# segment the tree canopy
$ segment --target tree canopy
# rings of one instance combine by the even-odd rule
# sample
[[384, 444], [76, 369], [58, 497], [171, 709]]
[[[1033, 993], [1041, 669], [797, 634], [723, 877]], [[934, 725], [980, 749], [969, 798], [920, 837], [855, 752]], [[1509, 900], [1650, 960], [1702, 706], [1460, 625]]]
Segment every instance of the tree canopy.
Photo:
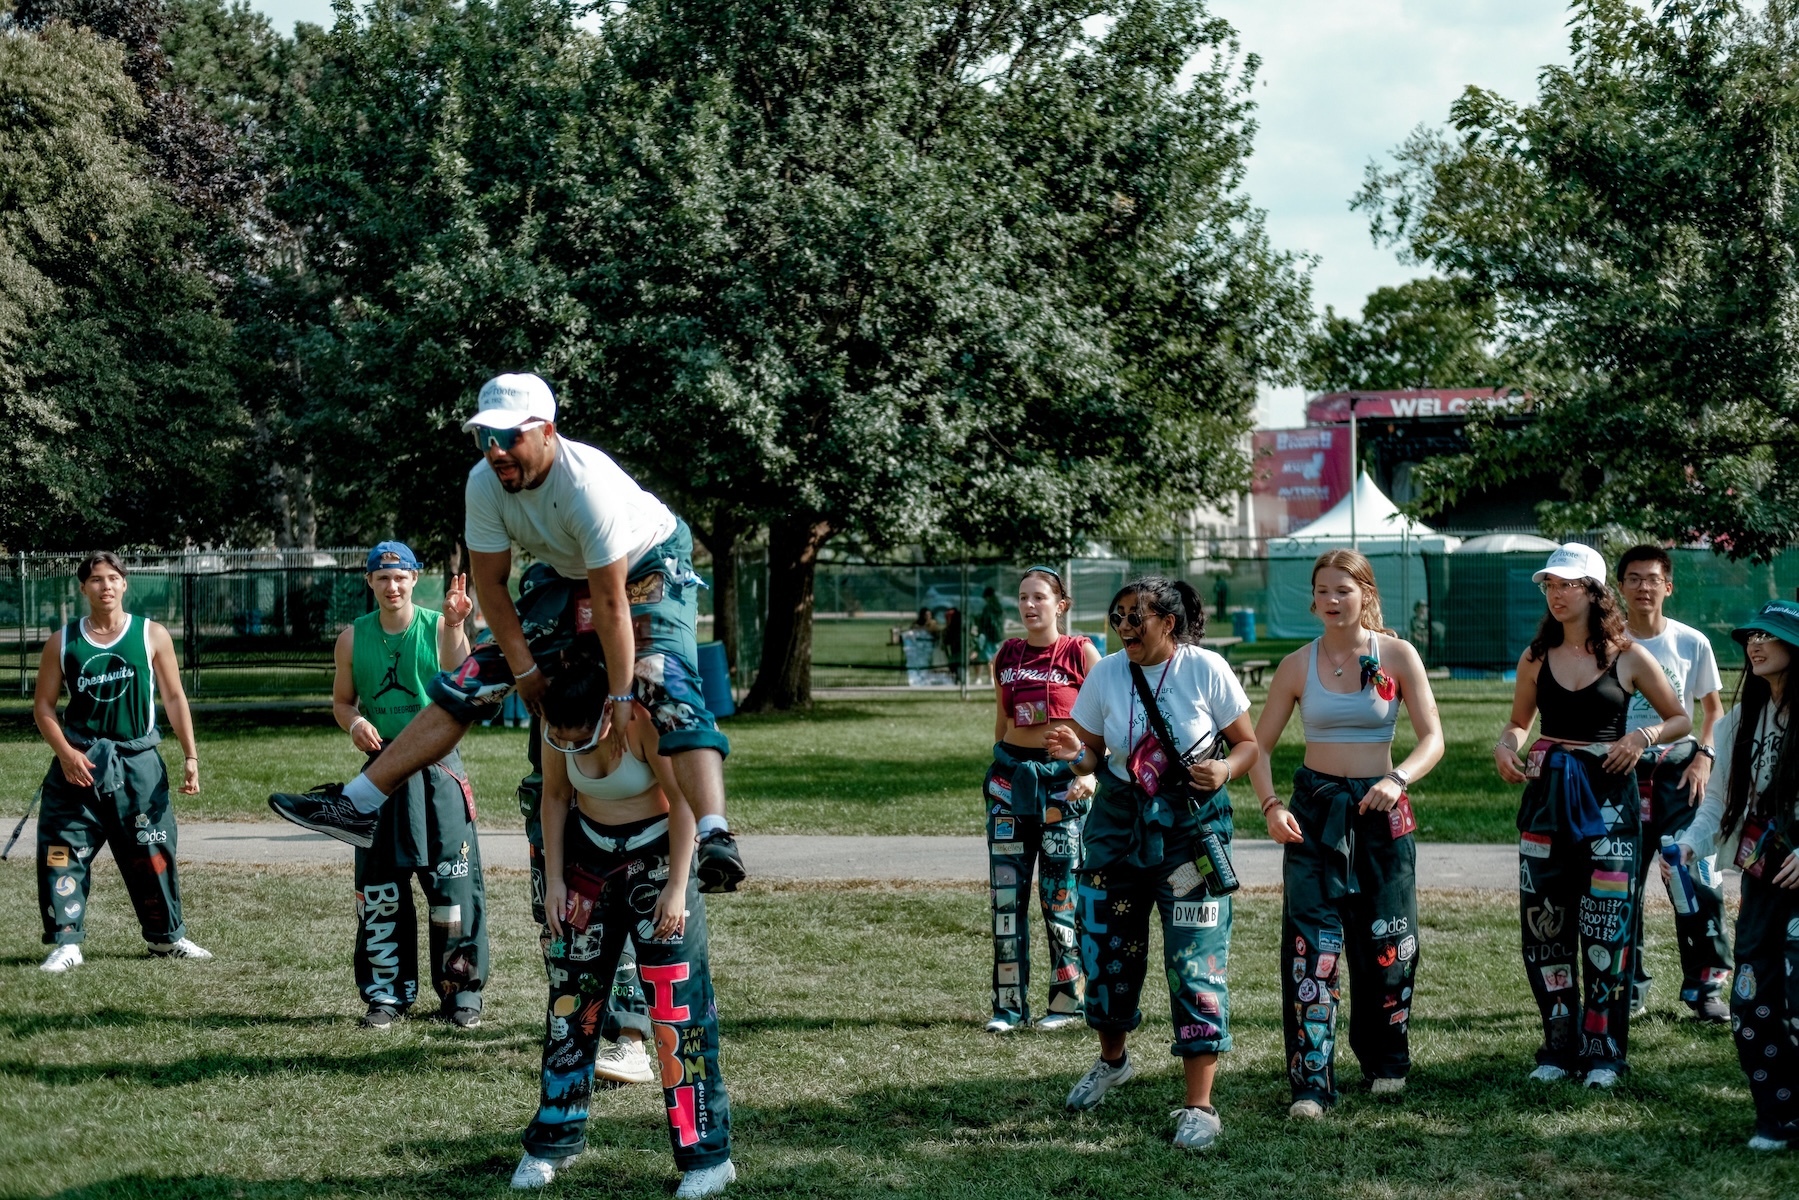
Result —
[[1495, 306], [1490, 297], [1472, 296], [1463, 284], [1440, 278], [1420, 278], [1396, 287], [1380, 287], [1368, 296], [1360, 319], [1339, 316], [1327, 305], [1320, 330], [1307, 357], [1305, 376], [1309, 385], [1323, 391], [1378, 390], [1499, 386], [1505, 373], [1488, 348], [1495, 333]]

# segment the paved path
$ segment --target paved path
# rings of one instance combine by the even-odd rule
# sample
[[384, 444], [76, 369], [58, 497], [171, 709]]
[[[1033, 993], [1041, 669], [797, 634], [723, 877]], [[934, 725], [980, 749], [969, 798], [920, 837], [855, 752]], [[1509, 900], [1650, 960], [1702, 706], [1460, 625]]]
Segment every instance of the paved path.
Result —
[[[754, 878], [778, 880], [980, 881], [986, 876], [986, 854], [981, 838], [957, 836], [909, 836], [745, 835], [740, 838], [742, 854]], [[184, 822], [179, 825], [178, 854], [182, 861], [239, 864], [346, 864], [351, 860], [351, 847], [327, 837], [274, 821]], [[1512, 845], [1419, 844], [1418, 851], [1420, 887], [1513, 890], [1517, 880], [1517, 852]], [[1280, 880], [1281, 854], [1268, 840], [1242, 840], [1234, 846], [1234, 859], [1243, 882], [1250, 886], [1276, 885]], [[482, 859], [490, 866], [520, 869], [527, 867], [527, 847], [521, 828], [482, 829]], [[13, 853], [13, 863], [30, 863], [35, 845], [35, 822], [30, 822]]]

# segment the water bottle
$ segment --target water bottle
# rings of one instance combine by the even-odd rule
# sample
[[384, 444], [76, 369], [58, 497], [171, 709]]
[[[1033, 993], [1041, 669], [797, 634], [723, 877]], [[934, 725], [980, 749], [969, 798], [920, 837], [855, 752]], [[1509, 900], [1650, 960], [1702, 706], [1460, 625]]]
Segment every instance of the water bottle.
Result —
[[1230, 859], [1227, 846], [1210, 824], [1202, 824], [1200, 831], [1200, 840], [1203, 856], [1198, 863], [1204, 875], [1204, 882], [1208, 893], [1217, 896], [1229, 895], [1239, 889], [1240, 883]]
[[1692, 878], [1688, 868], [1683, 861], [1683, 849], [1670, 834], [1661, 837], [1661, 852], [1670, 867], [1670, 896], [1677, 915], [1691, 915], [1697, 911], [1697, 898]]

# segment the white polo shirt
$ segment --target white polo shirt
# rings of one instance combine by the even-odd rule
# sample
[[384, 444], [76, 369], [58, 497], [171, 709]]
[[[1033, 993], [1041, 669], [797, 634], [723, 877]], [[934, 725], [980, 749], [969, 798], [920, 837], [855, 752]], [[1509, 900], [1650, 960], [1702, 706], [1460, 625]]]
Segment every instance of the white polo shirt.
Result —
[[470, 469], [465, 492], [465, 539], [470, 551], [497, 553], [520, 547], [570, 580], [584, 580], [587, 571], [624, 559], [629, 569], [676, 529], [676, 517], [660, 500], [637, 484], [607, 455], [595, 447], [557, 436], [557, 457], [541, 485], [514, 493], [507, 492], [484, 457]]

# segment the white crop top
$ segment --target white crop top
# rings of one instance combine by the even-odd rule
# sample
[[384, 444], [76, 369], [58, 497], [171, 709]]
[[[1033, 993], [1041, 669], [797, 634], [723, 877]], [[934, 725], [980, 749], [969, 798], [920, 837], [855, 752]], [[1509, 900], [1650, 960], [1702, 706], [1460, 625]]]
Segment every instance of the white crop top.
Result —
[[[1398, 694], [1391, 700], [1382, 700], [1371, 682], [1352, 694], [1327, 691], [1318, 675], [1319, 642], [1315, 639], [1310, 646], [1310, 662], [1300, 703], [1305, 740], [1309, 743], [1391, 743], [1394, 738], [1400, 703]], [[1374, 658], [1379, 661], [1378, 634], [1373, 637]], [[1359, 676], [1360, 668], [1358, 655], [1356, 666]]]
[[624, 800], [638, 796], [654, 787], [657, 781], [648, 763], [627, 751], [612, 772], [602, 777], [589, 776], [580, 770], [574, 753], [564, 751], [569, 781], [576, 791], [591, 798], [602, 800]]

